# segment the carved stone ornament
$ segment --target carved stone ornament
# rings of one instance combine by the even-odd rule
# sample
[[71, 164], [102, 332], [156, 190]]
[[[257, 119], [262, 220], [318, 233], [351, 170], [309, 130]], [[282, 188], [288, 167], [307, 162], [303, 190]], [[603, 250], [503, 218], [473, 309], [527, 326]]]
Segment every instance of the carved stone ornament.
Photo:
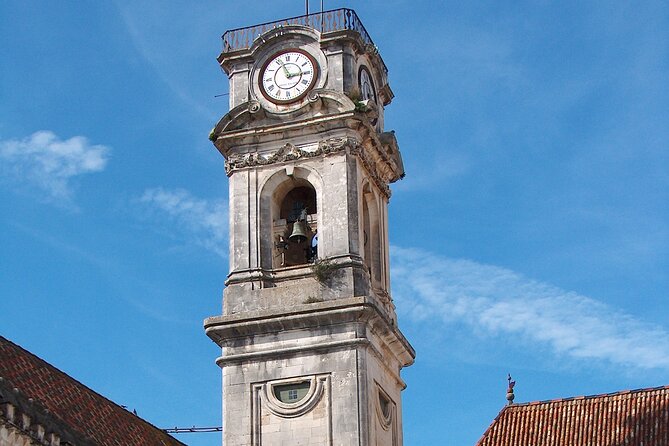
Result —
[[252, 153], [240, 155], [234, 155], [227, 158], [225, 165], [226, 173], [229, 175], [235, 170], [251, 167], [261, 166], [298, 160], [298, 159], [312, 157], [319, 155], [324, 152], [318, 151], [306, 151], [288, 143], [275, 152], [268, 155], [262, 155], [258, 153]]
[[236, 170], [287, 162], [324, 155], [325, 156], [341, 152], [347, 152], [358, 157], [365, 168], [369, 173], [374, 182], [383, 194], [389, 198], [391, 194], [389, 187], [377, 170], [377, 164], [357, 140], [350, 137], [336, 137], [323, 140], [319, 142], [317, 149], [313, 150], [304, 150], [289, 143], [286, 144], [273, 153], [268, 154], [252, 153], [229, 156], [226, 160], [225, 165], [226, 174], [229, 176]]

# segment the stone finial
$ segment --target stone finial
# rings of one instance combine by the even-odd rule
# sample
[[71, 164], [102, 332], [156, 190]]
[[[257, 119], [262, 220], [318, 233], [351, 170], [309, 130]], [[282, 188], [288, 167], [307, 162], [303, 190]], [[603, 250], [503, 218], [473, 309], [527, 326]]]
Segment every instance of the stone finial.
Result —
[[509, 373], [507, 378], [508, 382], [508, 386], [507, 391], [506, 398], [508, 402], [508, 405], [512, 405], [515, 398], [514, 391], [515, 381], [513, 381], [511, 376]]

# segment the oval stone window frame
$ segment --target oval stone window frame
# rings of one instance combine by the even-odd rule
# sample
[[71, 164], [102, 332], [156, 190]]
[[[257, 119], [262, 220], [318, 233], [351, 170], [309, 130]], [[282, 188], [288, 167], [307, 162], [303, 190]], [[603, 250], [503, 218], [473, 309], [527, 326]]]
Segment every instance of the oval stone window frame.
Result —
[[385, 430], [389, 430], [393, 422], [394, 402], [381, 388], [377, 383], [377, 396], [375, 405], [377, 416], [380, 422], [381, 427]]
[[[320, 400], [323, 394], [325, 377], [318, 378], [314, 376], [309, 377], [302, 377], [280, 380], [269, 382], [264, 386], [264, 398], [267, 403], [267, 407], [269, 411], [278, 416], [286, 418], [292, 418], [301, 416], [308, 412], [316, 406]], [[276, 395], [277, 390], [282, 386], [289, 386], [302, 383], [309, 382], [309, 388], [304, 396], [295, 402], [289, 403], [281, 401]]]

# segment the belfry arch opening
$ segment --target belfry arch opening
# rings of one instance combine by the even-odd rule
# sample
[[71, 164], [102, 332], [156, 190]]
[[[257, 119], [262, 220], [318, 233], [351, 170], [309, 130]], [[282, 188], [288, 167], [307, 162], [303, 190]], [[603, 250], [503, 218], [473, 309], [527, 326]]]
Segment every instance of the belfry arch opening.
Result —
[[274, 173], [262, 186], [260, 206], [261, 222], [261, 266], [266, 269], [274, 269], [307, 265], [313, 262], [317, 256], [318, 224], [318, 190], [319, 178], [312, 170], [294, 166], [289, 166]]
[[317, 254], [317, 210], [316, 190], [307, 182], [303, 180], [295, 182], [295, 186], [287, 192], [280, 202], [278, 217], [274, 219], [274, 237], [278, 252], [275, 258], [274, 267], [284, 267], [301, 265], [313, 262]]

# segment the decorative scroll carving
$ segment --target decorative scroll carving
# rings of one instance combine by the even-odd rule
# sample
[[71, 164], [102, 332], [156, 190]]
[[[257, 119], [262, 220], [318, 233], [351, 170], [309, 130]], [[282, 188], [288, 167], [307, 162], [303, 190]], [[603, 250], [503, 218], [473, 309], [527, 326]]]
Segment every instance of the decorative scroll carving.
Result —
[[320, 141], [318, 149], [321, 153], [325, 154], [336, 153], [345, 150], [351, 151], [351, 153], [359, 148], [359, 142], [355, 139], [347, 137], [336, 137]]
[[267, 157], [258, 153], [253, 153], [228, 157], [225, 164], [226, 173], [230, 175], [232, 171], [244, 168], [268, 165], [280, 162], [294, 161], [303, 157], [315, 156], [316, 154], [302, 150], [289, 143], [287, 143], [277, 151]]
[[268, 154], [252, 153], [228, 156], [225, 165], [226, 175], [231, 175], [233, 171], [246, 168], [282, 163], [320, 156], [325, 156], [341, 152], [347, 152], [358, 157], [376, 185], [386, 197], [390, 197], [390, 190], [387, 178], [392, 176], [392, 172], [388, 172], [383, 163], [378, 163], [373, 157], [356, 139], [349, 137], [336, 137], [320, 141], [316, 150], [304, 150], [289, 143], [286, 144], [273, 153]]
[[307, 98], [309, 102], [315, 102], [319, 100], [320, 98], [319, 92], [313, 90], [308, 93]]
[[288, 143], [275, 152], [270, 154], [265, 155], [258, 153], [253, 153], [241, 155], [231, 156], [226, 160], [226, 173], [230, 174], [232, 171], [243, 168], [261, 166], [298, 160], [304, 158], [310, 158], [322, 155], [326, 155], [348, 150], [354, 150], [358, 145], [357, 141], [351, 138], [332, 138], [319, 142], [317, 150], [304, 150]]
[[262, 109], [260, 102], [253, 100], [252, 100], [248, 102], [248, 109], [249, 113], [254, 114], [258, 112]]
[[391, 196], [391, 192], [387, 182], [381, 177], [376, 167], [378, 165], [368, 151], [363, 149], [362, 145], [358, 145], [350, 152], [359, 158], [364, 167], [369, 173], [370, 177], [384, 195], [388, 198]]

